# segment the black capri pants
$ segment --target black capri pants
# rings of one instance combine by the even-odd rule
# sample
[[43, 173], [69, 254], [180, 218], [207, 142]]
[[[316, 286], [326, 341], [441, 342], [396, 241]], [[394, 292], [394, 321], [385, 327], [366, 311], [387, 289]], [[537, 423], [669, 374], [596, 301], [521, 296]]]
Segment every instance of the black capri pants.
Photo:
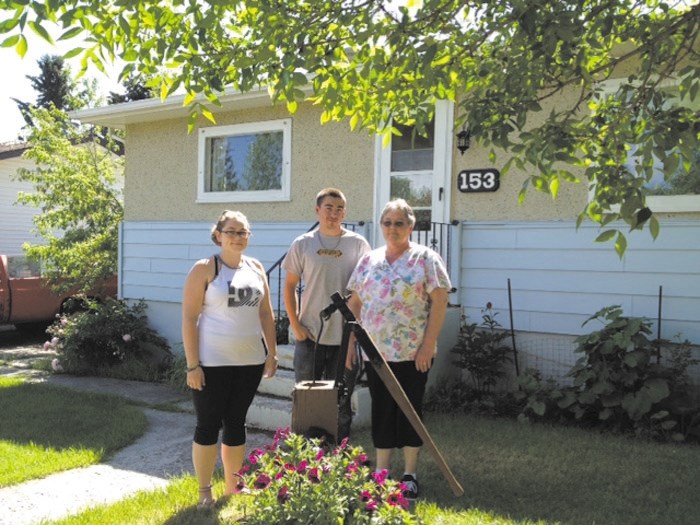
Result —
[[201, 390], [193, 390], [193, 402], [197, 421], [194, 436], [194, 442], [202, 446], [215, 445], [218, 441], [219, 431], [223, 428], [222, 439], [222, 444], [229, 446], [237, 446], [245, 444], [246, 440], [245, 422], [247, 413], [262, 378], [264, 364], [256, 365], [209, 367], [202, 367], [205, 378], [205, 387]]
[[[367, 379], [372, 403], [371, 412], [371, 430], [373, 445], [377, 448], [386, 449], [401, 448], [405, 446], [416, 447], [422, 446], [423, 442], [397, 404], [372, 366], [367, 366]], [[387, 362], [399, 382], [419, 417], [422, 419], [422, 412], [423, 400], [429, 372], [421, 372], [415, 369], [415, 361]]]

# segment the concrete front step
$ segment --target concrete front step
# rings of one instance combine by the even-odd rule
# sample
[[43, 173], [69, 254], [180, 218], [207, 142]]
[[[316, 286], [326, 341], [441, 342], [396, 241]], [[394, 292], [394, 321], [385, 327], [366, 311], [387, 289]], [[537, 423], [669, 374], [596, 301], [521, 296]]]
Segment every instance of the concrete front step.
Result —
[[[278, 350], [278, 369], [276, 375], [272, 378], [262, 380], [255, 398], [248, 412], [247, 424], [252, 427], [273, 431], [279, 428], [291, 427], [292, 409], [293, 405], [292, 398], [295, 385], [293, 366], [294, 345], [279, 345]], [[357, 386], [351, 398], [351, 407], [353, 411], [353, 427], [358, 428], [370, 426], [370, 403], [369, 392], [366, 386]]]

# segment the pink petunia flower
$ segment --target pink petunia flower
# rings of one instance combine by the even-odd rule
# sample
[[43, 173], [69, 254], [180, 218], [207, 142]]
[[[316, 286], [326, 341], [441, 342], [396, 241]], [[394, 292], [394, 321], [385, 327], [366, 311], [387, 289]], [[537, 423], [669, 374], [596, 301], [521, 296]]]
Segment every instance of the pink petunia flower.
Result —
[[272, 480], [271, 479], [267, 474], [261, 473], [256, 479], [254, 483], [254, 487], [257, 489], [262, 489], [260, 490], [267, 488], [270, 484]]
[[308, 474], [308, 478], [312, 483], [317, 484], [321, 482], [320, 477], [320, 472], [318, 468], [314, 467], [309, 470]]

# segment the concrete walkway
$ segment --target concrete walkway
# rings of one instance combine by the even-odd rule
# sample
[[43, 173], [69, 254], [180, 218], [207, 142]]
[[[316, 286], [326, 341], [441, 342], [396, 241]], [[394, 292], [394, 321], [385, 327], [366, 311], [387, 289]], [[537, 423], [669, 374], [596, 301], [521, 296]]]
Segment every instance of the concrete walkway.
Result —
[[[40, 479], [0, 489], [0, 525], [29, 525], [45, 520], [53, 520], [74, 514], [90, 506], [115, 502], [139, 491], [165, 487], [171, 477], [193, 472], [191, 461], [191, 445], [194, 423], [189, 396], [166, 385], [101, 378], [74, 377], [65, 375], [36, 376], [32, 380], [79, 390], [118, 395], [138, 403], [157, 408], [175, 405], [188, 412], [174, 412], [150, 408], [143, 408], [149, 424], [147, 432], [135, 442], [118, 452], [106, 463], [59, 473]], [[248, 448], [252, 449], [272, 441], [268, 433], [248, 431]]]

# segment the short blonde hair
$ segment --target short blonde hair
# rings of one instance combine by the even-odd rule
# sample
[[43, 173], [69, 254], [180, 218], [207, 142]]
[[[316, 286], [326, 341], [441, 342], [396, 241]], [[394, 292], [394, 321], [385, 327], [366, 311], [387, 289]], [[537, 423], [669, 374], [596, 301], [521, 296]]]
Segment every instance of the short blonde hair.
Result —
[[211, 230], [211, 241], [218, 246], [222, 246], [217, 238], [216, 233], [217, 231], [221, 231], [225, 223], [229, 220], [233, 219], [244, 224], [247, 230], [250, 230], [250, 225], [246, 216], [242, 213], [238, 211], [224, 210]]
[[411, 207], [406, 200], [400, 198], [389, 201], [384, 207], [381, 214], [380, 218], [380, 222], [382, 221], [387, 213], [391, 211], [397, 211], [402, 213], [408, 222], [410, 227], [414, 227], [416, 222], [415, 214]]

